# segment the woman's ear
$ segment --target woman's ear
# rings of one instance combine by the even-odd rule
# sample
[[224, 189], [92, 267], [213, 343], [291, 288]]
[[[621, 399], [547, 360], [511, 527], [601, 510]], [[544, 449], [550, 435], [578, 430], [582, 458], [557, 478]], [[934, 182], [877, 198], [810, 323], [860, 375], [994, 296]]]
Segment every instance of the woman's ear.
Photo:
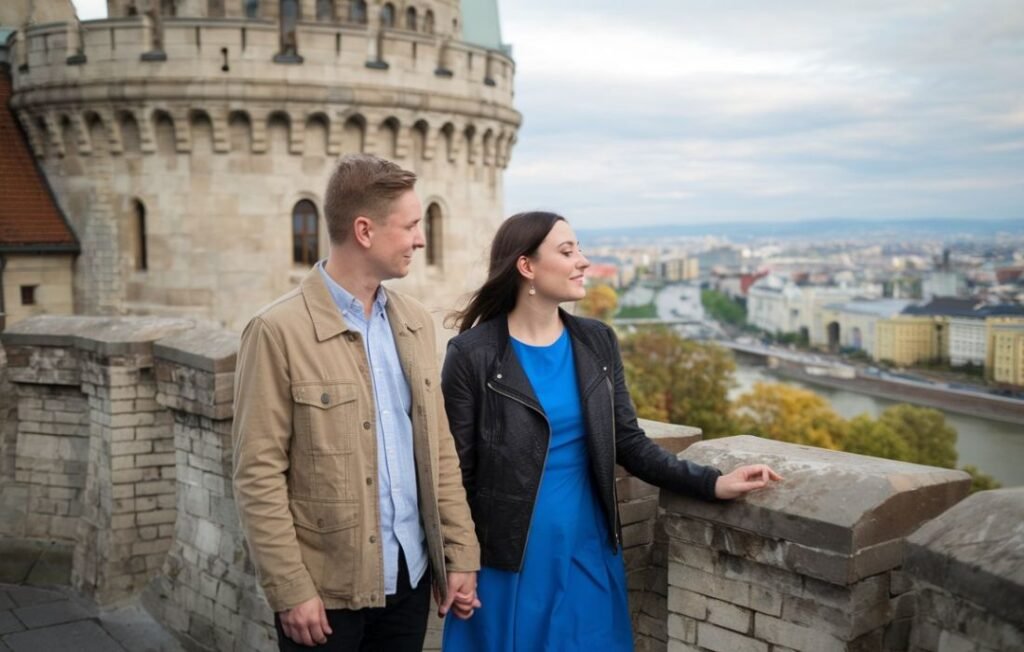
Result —
[[519, 257], [516, 264], [516, 267], [521, 276], [528, 280], [532, 281], [534, 278], [534, 273], [531, 259], [527, 256], [524, 255]]

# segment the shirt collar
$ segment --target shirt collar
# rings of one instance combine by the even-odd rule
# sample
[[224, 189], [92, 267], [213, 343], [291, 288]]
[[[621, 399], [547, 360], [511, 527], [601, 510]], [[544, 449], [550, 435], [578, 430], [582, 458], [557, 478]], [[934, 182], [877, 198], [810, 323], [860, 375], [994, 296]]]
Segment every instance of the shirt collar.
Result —
[[[354, 297], [351, 293], [339, 284], [326, 272], [325, 261], [320, 261], [317, 266], [332, 297], [338, 307], [343, 313], [357, 315], [364, 319], [364, 309], [360, 301]], [[387, 303], [387, 294], [382, 285], [378, 287], [374, 302], [374, 314], [384, 313]]]

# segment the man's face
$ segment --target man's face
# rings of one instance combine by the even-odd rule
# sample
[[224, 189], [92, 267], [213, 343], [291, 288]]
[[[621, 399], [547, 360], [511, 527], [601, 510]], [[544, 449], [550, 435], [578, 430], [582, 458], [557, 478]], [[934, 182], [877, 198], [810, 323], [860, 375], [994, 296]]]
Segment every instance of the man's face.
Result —
[[377, 269], [380, 280], [405, 277], [408, 273], [414, 251], [425, 246], [425, 240], [421, 228], [421, 224], [423, 213], [421, 203], [414, 191], [410, 190], [403, 194], [393, 203], [390, 214], [380, 222], [374, 222], [371, 246], [368, 252]]

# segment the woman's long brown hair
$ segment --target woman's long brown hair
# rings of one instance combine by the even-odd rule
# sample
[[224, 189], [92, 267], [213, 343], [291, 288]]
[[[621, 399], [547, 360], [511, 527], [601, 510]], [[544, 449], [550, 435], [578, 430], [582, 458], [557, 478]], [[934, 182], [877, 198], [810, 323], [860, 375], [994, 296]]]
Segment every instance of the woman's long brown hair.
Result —
[[492, 242], [487, 280], [473, 295], [465, 309], [451, 314], [448, 321], [458, 328], [460, 334], [477, 324], [509, 312], [515, 307], [521, 280], [516, 261], [522, 256], [533, 256], [542, 242], [558, 221], [565, 221], [564, 217], [554, 213], [541, 211], [534, 211], [515, 214], [504, 221], [498, 230]]

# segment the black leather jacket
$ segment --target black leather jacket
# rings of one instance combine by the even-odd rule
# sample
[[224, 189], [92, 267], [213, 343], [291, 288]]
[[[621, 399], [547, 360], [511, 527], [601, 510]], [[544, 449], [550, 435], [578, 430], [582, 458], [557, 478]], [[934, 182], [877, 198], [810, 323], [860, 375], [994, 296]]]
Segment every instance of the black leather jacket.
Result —
[[[473, 327], [450, 341], [441, 377], [446, 409], [459, 454], [463, 478], [482, 551], [481, 563], [494, 568], [519, 572], [523, 559], [534, 505], [544, 467], [550, 438], [549, 423], [528, 379], [510, 345], [507, 318], [499, 317]], [[571, 338], [594, 485], [607, 518], [611, 546], [617, 550], [621, 540], [615, 485], [616, 463], [640, 479], [675, 492], [713, 500], [719, 470], [678, 459], [651, 441], [637, 424], [635, 410], [626, 387], [618, 342], [613, 330], [599, 321], [571, 316], [563, 311], [561, 316]]]

